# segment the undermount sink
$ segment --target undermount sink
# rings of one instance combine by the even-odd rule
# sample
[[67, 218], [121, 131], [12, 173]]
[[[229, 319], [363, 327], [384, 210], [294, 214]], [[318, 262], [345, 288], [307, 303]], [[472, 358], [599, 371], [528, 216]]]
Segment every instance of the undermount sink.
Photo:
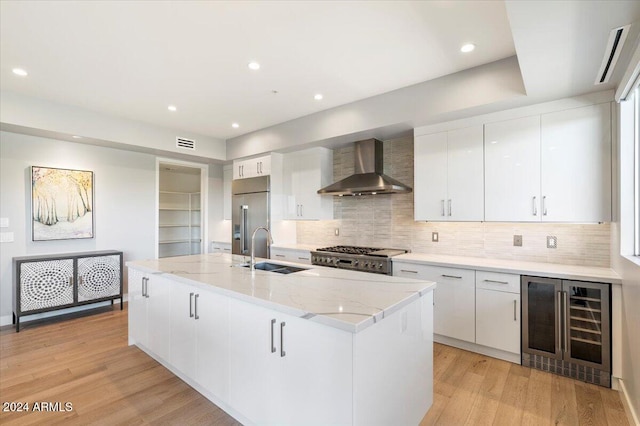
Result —
[[[297, 272], [307, 270], [307, 268], [303, 268], [285, 265], [278, 264], [267, 262], [255, 263], [255, 269], [279, 273], [282, 274], [288, 274]], [[248, 268], [251, 266], [248, 264], [243, 264], [239, 267], [244, 267]]]

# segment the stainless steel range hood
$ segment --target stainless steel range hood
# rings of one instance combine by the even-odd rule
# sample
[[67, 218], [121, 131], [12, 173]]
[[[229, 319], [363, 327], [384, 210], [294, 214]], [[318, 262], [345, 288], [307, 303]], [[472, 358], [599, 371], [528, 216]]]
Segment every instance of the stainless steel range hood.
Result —
[[355, 173], [352, 175], [317, 191], [318, 194], [339, 196], [348, 195], [368, 195], [402, 193], [408, 193], [412, 191], [411, 188], [388, 176], [383, 173], [383, 148], [382, 141], [375, 139], [369, 139], [356, 142], [354, 155], [355, 167]]

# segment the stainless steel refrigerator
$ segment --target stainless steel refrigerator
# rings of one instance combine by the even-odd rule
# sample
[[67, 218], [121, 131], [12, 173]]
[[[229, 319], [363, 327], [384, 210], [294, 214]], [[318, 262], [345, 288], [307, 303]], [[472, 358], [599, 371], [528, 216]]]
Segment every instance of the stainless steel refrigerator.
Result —
[[[251, 237], [254, 230], [261, 226], [269, 228], [270, 223], [270, 180], [268, 176], [233, 180], [232, 185], [232, 254], [251, 255]], [[269, 258], [269, 250], [266, 232], [257, 232], [255, 240], [255, 257]]]

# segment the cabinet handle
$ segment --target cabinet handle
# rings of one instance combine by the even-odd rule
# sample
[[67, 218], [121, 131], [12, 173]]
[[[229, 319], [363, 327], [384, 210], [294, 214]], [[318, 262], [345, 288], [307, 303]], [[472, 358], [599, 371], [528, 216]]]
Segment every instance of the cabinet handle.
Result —
[[562, 296], [562, 292], [558, 290], [557, 295], [556, 303], [557, 317], [557, 330], [558, 336], [556, 346], [556, 352], [563, 352], [562, 343], [562, 331], [561, 322], [562, 324], [561, 304], [560, 300]]
[[441, 276], [446, 278], [461, 279], [463, 278], [461, 276], [457, 276], [442, 274]]
[[543, 196], [542, 199], [542, 203], [543, 215], [545, 216], [547, 215], [546, 200], [546, 196]]
[[415, 274], [419, 273], [417, 271], [409, 270], [401, 269], [401, 272], [409, 273], [413, 273]]
[[190, 307], [189, 313], [190, 311], [189, 317], [192, 318], [194, 317], [193, 308], [193, 300], [194, 294], [192, 291], [190, 294], [189, 309]]
[[199, 294], [195, 294], [194, 307], [195, 305], [195, 320], [197, 320], [199, 319], [198, 310], [198, 302]]
[[147, 296], [145, 294], [145, 277], [143, 277], [141, 279], [141, 283], [142, 295], [143, 297]]
[[533, 208], [533, 215], [536, 216], [537, 216], [537, 205], [536, 201], [537, 197], [535, 196], [533, 196], [533, 200], [532, 204]]
[[452, 216], [452, 201], [450, 198], [448, 201], [448, 216]]
[[493, 283], [502, 284], [508, 285], [510, 283], [507, 281], [502, 281], [486, 279], [484, 281], [489, 283]]
[[274, 344], [274, 327], [276, 320], [277, 319], [272, 319], [271, 322], [271, 353], [275, 353], [276, 352], [276, 348]]
[[443, 198], [441, 201], [441, 216], [445, 216], [445, 201]]
[[[568, 312], [567, 309], [568, 293], [565, 291], [563, 291], [563, 316], [565, 319]], [[564, 330], [564, 349], [565, 353], [568, 352], [569, 348], [568, 339], [568, 327], [569, 326], [565, 325]]]
[[73, 285], [73, 278], [71, 275], [68, 280], [68, 285], [72, 287]]
[[83, 285], [83, 278], [82, 276], [78, 276], [78, 284], [79, 286]]
[[286, 353], [284, 349], [284, 327], [286, 324], [285, 322], [281, 322], [280, 327], [281, 328], [280, 333], [280, 345], [281, 347], [280, 356], [283, 357], [287, 354]]
[[304, 215], [303, 210], [303, 206], [301, 203], [300, 208], [300, 216], [303, 217]]
[[298, 257], [299, 260], [309, 260], [309, 258], [305, 257]]
[[260, 172], [259, 164], [261, 163], [257, 162], [256, 165], [256, 173], [259, 174]]
[[517, 321], [517, 312], [516, 314], [517, 308], [517, 299], [514, 299], [513, 303], [514, 309], [514, 321]]
[[280, 257], [284, 258], [286, 256], [282, 254], [275, 254], [275, 257]]

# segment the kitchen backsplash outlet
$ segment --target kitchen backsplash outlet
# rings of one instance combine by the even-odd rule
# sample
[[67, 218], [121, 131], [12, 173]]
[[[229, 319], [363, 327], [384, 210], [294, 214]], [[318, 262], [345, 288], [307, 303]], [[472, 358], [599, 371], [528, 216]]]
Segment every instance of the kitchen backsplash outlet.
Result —
[[548, 236], [546, 237], [547, 243], [547, 248], [554, 249], [558, 248], [557, 247], [557, 237], [553, 236]]
[[438, 232], [432, 232], [432, 239], [431, 237], [432, 242], [438, 242], [439, 240], [439, 236]]
[[[408, 194], [378, 195], [355, 197], [334, 197], [334, 221], [300, 221], [296, 222], [298, 243], [320, 247], [343, 244], [351, 245], [408, 249], [413, 252], [555, 263], [610, 267], [610, 224], [510, 223], [480, 222], [414, 222], [413, 192]], [[404, 183], [413, 185], [413, 137], [384, 142], [385, 173]], [[353, 146], [334, 150], [334, 179], [338, 180], [353, 173]], [[563, 243], [554, 250], [547, 250], [544, 242], [550, 234]], [[534, 242], [521, 247], [513, 245], [515, 235], [521, 235], [523, 241]], [[438, 232], [438, 244], [432, 242], [432, 232]], [[335, 235], [335, 228], [341, 228], [340, 236]]]
[[514, 235], [513, 238], [513, 246], [520, 247], [522, 246], [522, 235]]

